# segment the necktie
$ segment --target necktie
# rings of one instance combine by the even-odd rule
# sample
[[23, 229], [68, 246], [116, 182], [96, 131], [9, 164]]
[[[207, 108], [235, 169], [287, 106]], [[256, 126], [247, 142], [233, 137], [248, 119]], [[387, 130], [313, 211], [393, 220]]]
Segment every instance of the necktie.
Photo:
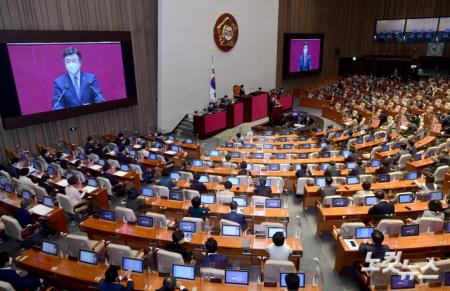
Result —
[[74, 85], [75, 89], [78, 99], [80, 99], [80, 92], [79, 83], [78, 76], [74, 76], [74, 83], [75, 83]]

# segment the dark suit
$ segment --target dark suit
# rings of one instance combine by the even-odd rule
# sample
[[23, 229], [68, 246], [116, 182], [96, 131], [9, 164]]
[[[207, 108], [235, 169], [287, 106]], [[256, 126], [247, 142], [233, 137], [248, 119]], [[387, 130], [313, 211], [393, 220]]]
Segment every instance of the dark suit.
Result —
[[15, 290], [20, 291], [27, 289], [31, 290], [35, 290], [40, 286], [40, 282], [39, 279], [29, 275], [22, 277], [18, 275], [14, 269], [0, 269], [0, 281], [4, 281], [10, 283]]
[[360, 166], [356, 166], [350, 171], [349, 175], [354, 176], [358, 176], [364, 174], [365, 174], [365, 168]]
[[255, 195], [264, 196], [270, 196], [272, 192], [271, 189], [271, 187], [265, 186], [257, 186], [257, 187], [254, 191]]
[[191, 251], [188, 248], [186, 243], [182, 245], [172, 242], [170, 242], [166, 247], [165, 249], [168, 251], [177, 253], [181, 254], [185, 262], [188, 263], [192, 260], [193, 255]]
[[203, 193], [207, 192], [207, 188], [206, 187], [203, 183], [196, 180], [191, 180], [190, 183], [190, 188], [191, 190], [195, 190], [199, 192], [199, 193]]
[[102, 291], [129, 291], [134, 290], [134, 282], [132, 281], [128, 281], [126, 287], [120, 284], [120, 282], [109, 283], [104, 279], [102, 279], [99, 286], [99, 290]]
[[380, 244], [371, 244], [361, 243], [359, 247], [359, 252], [363, 253], [365, 255], [369, 252], [373, 253], [372, 254], [371, 258], [374, 259], [379, 259], [383, 261], [385, 257], [385, 253], [390, 250], [389, 246]]
[[381, 217], [393, 215], [395, 214], [395, 206], [389, 202], [387, 201], [380, 201], [380, 202], [374, 205], [369, 209], [368, 214], [371, 215], [379, 217]]
[[302, 169], [300, 169], [296, 171], [296, 176], [297, 178], [306, 177], [311, 177], [311, 173], [310, 172], [308, 169], [304, 170]]
[[104, 172], [101, 176], [109, 180], [111, 184], [112, 187], [113, 185], [113, 187], [118, 184], [117, 180], [116, 179], [113, 175], [108, 172]]
[[340, 176], [341, 172], [340, 168], [333, 166], [329, 166], [331, 167], [328, 167], [324, 173], [324, 176], [334, 177], [336, 176]]
[[208, 214], [210, 210], [209, 208], [201, 207], [194, 207], [190, 206], [188, 210], [190, 216], [192, 217], [199, 218], [203, 218]]
[[78, 96], [71, 78], [67, 73], [59, 77], [54, 80], [54, 91], [52, 101], [52, 106], [53, 110], [65, 109], [85, 105], [104, 102], [104, 99], [101, 90], [94, 74], [84, 72], [80, 72], [79, 91], [80, 96]]
[[354, 162], [356, 161], [356, 157], [355, 153], [350, 152], [350, 153], [345, 160], [347, 162]]
[[23, 208], [20, 208], [16, 211], [15, 218], [18, 221], [22, 228], [24, 228], [28, 225], [30, 225], [34, 224], [34, 222], [31, 215], [27, 210]]
[[305, 55], [302, 53], [299, 57], [299, 63], [297, 69], [298, 72], [303, 71], [308, 71], [312, 69], [312, 62], [311, 57], [309, 54]]
[[241, 229], [244, 230], [247, 228], [247, 224], [244, 215], [236, 212], [235, 211], [231, 211], [231, 212], [224, 215], [224, 219], [228, 220], [233, 221], [240, 224], [241, 225]]
[[203, 256], [200, 260], [200, 267], [210, 268], [221, 269], [225, 269], [229, 264], [228, 257], [224, 255], [216, 254], [210, 254]]
[[376, 175], [384, 174], [388, 174], [390, 171], [390, 167], [384, 166], [383, 165], [379, 167], [375, 172]]

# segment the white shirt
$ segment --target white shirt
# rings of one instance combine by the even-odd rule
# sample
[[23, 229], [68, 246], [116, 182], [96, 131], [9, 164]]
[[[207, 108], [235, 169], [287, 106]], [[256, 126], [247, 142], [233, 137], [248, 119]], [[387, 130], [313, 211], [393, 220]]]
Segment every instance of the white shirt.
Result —
[[218, 203], [231, 203], [232, 199], [235, 195], [234, 192], [230, 191], [226, 189], [221, 191], [217, 194], [217, 197]]
[[19, 180], [24, 186], [27, 186], [33, 188], [34, 184], [30, 178], [26, 176], [21, 176], [20, 175]]
[[271, 243], [266, 249], [266, 250], [269, 254], [269, 258], [272, 260], [288, 260], [289, 255], [292, 254], [293, 251], [291, 247], [289, 247], [286, 243], [279, 247]]
[[82, 195], [76, 187], [70, 185], [65, 188], [66, 195], [70, 200], [73, 206], [74, 206], [82, 202]]

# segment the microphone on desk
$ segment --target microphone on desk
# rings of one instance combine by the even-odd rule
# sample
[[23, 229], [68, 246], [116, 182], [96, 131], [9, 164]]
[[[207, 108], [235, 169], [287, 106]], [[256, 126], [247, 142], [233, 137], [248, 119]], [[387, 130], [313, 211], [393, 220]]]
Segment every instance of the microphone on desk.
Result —
[[66, 83], [63, 88], [63, 90], [59, 96], [57, 100], [53, 106], [53, 109], [51, 110], [55, 110], [56, 105], [59, 103], [64, 93], [69, 89], [69, 85]]

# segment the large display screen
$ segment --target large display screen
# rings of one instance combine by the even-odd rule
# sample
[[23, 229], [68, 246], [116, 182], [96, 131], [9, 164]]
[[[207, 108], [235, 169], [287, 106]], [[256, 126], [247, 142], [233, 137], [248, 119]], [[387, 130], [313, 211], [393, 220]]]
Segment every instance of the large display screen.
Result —
[[83, 32], [51, 32], [47, 33], [40, 31], [35, 38], [22, 35], [14, 37], [11, 34], [0, 32], [0, 73], [2, 77], [0, 81], [0, 99], [2, 103], [1, 113], [4, 127], [8, 129], [54, 120], [67, 118], [136, 104], [136, 90], [133, 66], [132, 49], [129, 35], [120, 32], [116, 34], [109, 32], [103, 33]]
[[324, 39], [323, 34], [285, 34], [284, 45], [284, 76], [295, 75], [307, 73], [316, 73], [321, 71], [322, 65], [322, 59], [323, 41]]
[[407, 19], [405, 31], [405, 40], [409, 42], [431, 42], [435, 40], [437, 33], [439, 18], [419, 18], [417, 19]]

